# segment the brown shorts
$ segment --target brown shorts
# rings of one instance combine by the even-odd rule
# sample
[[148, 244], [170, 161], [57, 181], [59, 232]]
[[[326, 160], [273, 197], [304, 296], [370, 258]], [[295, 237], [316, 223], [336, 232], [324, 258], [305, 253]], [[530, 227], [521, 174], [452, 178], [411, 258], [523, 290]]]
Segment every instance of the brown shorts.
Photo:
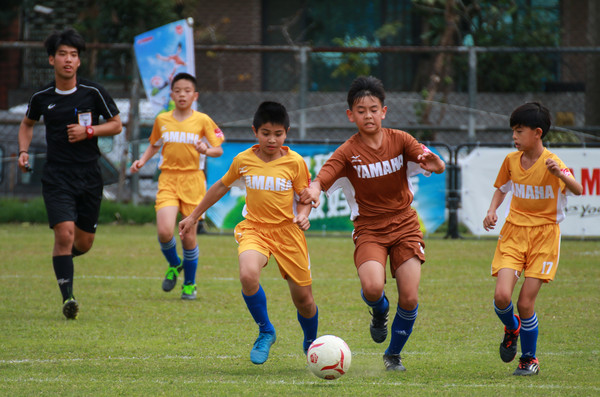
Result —
[[415, 256], [423, 263], [425, 262], [425, 246], [416, 211], [412, 209], [396, 214], [364, 219], [357, 219], [354, 225], [353, 238], [355, 245], [354, 259], [356, 268], [368, 261], [376, 261], [385, 266], [388, 254], [390, 258], [390, 270], [393, 278], [395, 272], [401, 264]]

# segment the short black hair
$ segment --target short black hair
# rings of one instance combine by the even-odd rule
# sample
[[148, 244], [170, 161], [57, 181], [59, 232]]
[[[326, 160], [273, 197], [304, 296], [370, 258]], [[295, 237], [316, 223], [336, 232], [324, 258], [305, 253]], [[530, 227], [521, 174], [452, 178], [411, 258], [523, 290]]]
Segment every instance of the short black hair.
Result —
[[379, 99], [383, 107], [385, 96], [383, 84], [378, 78], [371, 76], [358, 76], [352, 83], [349, 90], [347, 98], [349, 109], [351, 109], [358, 100], [368, 96], [373, 96]]
[[542, 132], [541, 138], [545, 137], [549, 130], [551, 125], [551, 116], [549, 110], [538, 102], [528, 102], [514, 109], [510, 117], [510, 127], [521, 126], [528, 127], [533, 129], [537, 128], [541, 128]]
[[55, 32], [48, 36], [44, 43], [48, 56], [55, 56], [58, 49], [61, 45], [64, 45], [76, 48], [79, 54], [86, 49], [86, 44], [83, 38], [75, 29], [71, 28], [67, 28], [61, 32]]
[[285, 107], [280, 103], [269, 101], [265, 101], [260, 104], [254, 115], [253, 124], [254, 129], [257, 130], [262, 126], [267, 123], [282, 125], [286, 131], [288, 130], [290, 125], [289, 116]]
[[180, 80], [187, 80], [193, 83], [195, 90], [197, 86], [197, 81], [195, 77], [188, 73], [182, 72], [177, 74], [173, 77], [173, 78], [171, 82], [171, 89], [172, 89], [175, 83]]

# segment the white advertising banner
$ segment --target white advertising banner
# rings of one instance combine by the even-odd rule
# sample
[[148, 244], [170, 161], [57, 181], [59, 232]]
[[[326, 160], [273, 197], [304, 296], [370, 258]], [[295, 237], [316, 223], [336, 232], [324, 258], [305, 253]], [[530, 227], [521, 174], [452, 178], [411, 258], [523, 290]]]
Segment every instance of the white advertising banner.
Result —
[[[501, 165], [506, 155], [516, 149], [513, 148], [477, 148], [459, 162], [462, 180], [461, 193], [461, 207], [459, 211], [459, 219], [474, 235], [498, 235], [508, 213], [507, 205], [510, 201], [509, 193], [497, 211], [498, 223], [493, 230], [486, 232], [483, 227], [483, 221], [485, 217], [495, 190], [494, 183]], [[600, 148], [548, 148], [551, 152], [555, 153], [571, 170], [577, 181], [583, 185], [583, 194], [579, 196], [573, 196], [569, 195], [566, 210], [566, 219], [560, 223], [562, 236], [600, 236]]]

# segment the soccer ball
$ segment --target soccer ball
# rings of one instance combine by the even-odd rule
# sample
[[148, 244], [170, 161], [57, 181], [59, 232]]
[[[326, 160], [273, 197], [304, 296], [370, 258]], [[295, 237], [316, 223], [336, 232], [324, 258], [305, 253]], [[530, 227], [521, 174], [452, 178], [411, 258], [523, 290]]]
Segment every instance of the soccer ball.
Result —
[[308, 367], [314, 375], [322, 379], [331, 380], [339, 378], [347, 372], [351, 363], [351, 352], [345, 341], [338, 337], [333, 335], [324, 335], [313, 341], [308, 350], [307, 355], [307, 359]]

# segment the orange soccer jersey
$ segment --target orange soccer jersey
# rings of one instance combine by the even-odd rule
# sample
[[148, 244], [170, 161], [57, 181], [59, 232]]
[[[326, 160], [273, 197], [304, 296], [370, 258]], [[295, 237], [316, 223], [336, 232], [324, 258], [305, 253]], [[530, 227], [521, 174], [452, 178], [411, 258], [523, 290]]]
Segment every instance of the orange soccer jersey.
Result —
[[219, 128], [209, 116], [200, 112], [194, 111], [193, 115], [182, 121], [176, 120], [173, 116], [173, 111], [162, 113], [156, 117], [151, 135], [149, 139], [150, 143], [155, 146], [162, 146], [161, 157], [159, 164], [160, 170], [181, 171], [191, 171], [203, 169], [205, 156], [201, 156], [194, 146], [195, 143], [203, 140], [213, 147], [220, 146], [224, 140], [224, 136], [222, 132]]
[[557, 156], [545, 148], [542, 154], [532, 167], [526, 170], [521, 165], [521, 152], [513, 152], [507, 155], [501, 167], [494, 185], [504, 193], [512, 192], [509, 214], [506, 221], [519, 226], [538, 226], [552, 223], [556, 224], [562, 221], [565, 216], [564, 209], [566, 205], [566, 186], [560, 179], [549, 173], [545, 164], [547, 158], [551, 158], [557, 162], [562, 172], [573, 178], [571, 172]]
[[258, 144], [236, 155], [227, 173], [223, 176], [222, 181], [227, 187], [240, 179], [246, 190], [246, 203], [243, 214], [245, 218], [255, 223], [276, 225], [294, 219], [294, 193], [298, 194], [309, 185], [310, 174], [302, 157], [285, 146], [281, 147], [288, 153], [278, 159], [267, 163], [257, 157], [254, 151], [258, 146]]

